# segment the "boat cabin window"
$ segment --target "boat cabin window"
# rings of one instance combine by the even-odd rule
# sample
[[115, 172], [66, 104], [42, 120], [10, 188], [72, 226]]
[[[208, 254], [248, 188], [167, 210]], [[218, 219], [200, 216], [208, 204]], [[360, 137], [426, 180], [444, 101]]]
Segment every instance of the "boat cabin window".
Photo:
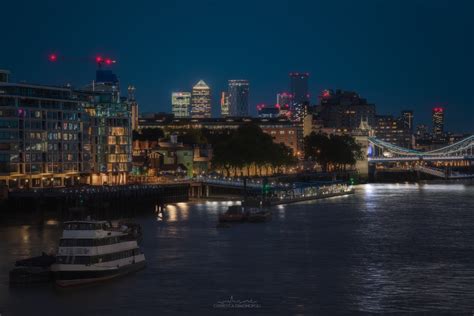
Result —
[[129, 240], [128, 236], [113, 236], [115, 237], [110, 237], [94, 239], [85, 239], [73, 238], [75, 239], [68, 238], [64, 238], [60, 239], [60, 241], [59, 245], [62, 247], [89, 247], [102, 246], [114, 244], [119, 243], [123, 241]]
[[84, 223], [80, 222], [76, 223], [72, 222], [73, 223], [68, 223], [64, 225], [64, 229], [67, 230], [97, 230], [106, 229], [106, 227], [109, 227], [104, 223]]
[[94, 256], [57, 256], [57, 262], [61, 264], [93, 264], [112, 261], [129, 258], [131, 257], [141, 255], [140, 249], [136, 248], [132, 249], [114, 253], [102, 255]]

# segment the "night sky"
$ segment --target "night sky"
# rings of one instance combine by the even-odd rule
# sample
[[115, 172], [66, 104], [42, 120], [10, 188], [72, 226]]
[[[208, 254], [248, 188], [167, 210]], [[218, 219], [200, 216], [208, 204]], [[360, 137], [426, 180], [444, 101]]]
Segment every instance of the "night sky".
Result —
[[[2, 6], [2, 29], [0, 56], [0, 68], [11, 69], [13, 80], [47, 84], [72, 83], [75, 87], [85, 84], [94, 78], [95, 65], [92, 61], [96, 54], [114, 57], [118, 62], [114, 67], [124, 89], [130, 82], [136, 86], [141, 111], [170, 111], [170, 95], [172, 91], [187, 90], [201, 78], [213, 88], [213, 112], [218, 114], [218, 93], [227, 86], [227, 79], [248, 79], [250, 83], [250, 103], [253, 111], [257, 103], [275, 104], [276, 92], [288, 90], [288, 72], [293, 71], [309, 72], [312, 103], [323, 88], [354, 90], [377, 105], [377, 112], [383, 114], [398, 114], [401, 109], [409, 108], [415, 111], [416, 123], [430, 123], [431, 107], [438, 105], [446, 106], [447, 130], [474, 132], [474, 18], [474, 1], [420, 1], [416, 0], [402, 1], [334, 1], [226, 0], [170, 1], [139, 1], [3, 1]], [[51, 51], [66, 59], [53, 65], [46, 60]]]

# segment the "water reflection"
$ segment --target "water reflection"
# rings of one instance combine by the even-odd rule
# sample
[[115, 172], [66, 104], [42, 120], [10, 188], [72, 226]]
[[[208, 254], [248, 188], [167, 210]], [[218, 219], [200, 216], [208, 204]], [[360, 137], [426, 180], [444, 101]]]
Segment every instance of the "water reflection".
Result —
[[189, 218], [189, 203], [178, 203], [176, 204], [170, 204], [166, 205], [163, 209], [160, 205], [155, 206], [155, 212], [156, 220], [159, 221], [175, 222], [178, 221], [187, 221]]
[[49, 219], [45, 221], [45, 225], [53, 226], [57, 226], [61, 223], [58, 220], [54, 219]]
[[[262, 305], [262, 314], [334, 314], [358, 311], [363, 313], [460, 312], [471, 313], [474, 307], [474, 187], [459, 185], [418, 185], [402, 183], [398, 185], [375, 184], [356, 187], [356, 194], [346, 197], [277, 206], [273, 209], [274, 215], [271, 222], [256, 224], [240, 224], [227, 228], [216, 228], [217, 214], [236, 202], [216, 201], [170, 204], [165, 209], [166, 216], [157, 223], [157, 213], [137, 216], [135, 220], [142, 225], [144, 233], [143, 248], [148, 260], [147, 269], [127, 278], [101, 286], [61, 296], [48, 288], [40, 291], [11, 291], [8, 287], [6, 273], [0, 273], [0, 306], [4, 306], [14, 314], [33, 314], [41, 304], [54, 305], [56, 314], [67, 314], [73, 305], [77, 314], [100, 314], [116, 312], [127, 314], [148, 314], [155, 311], [165, 314], [217, 314], [212, 306], [218, 298], [233, 296], [237, 298], [252, 298]], [[15, 226], [0, 226], [0, 271], [7, 271], [14, 260], [30, 255], [37, 255], [40, 250], [56, 247], [60, 229], [46, 218], [40, 221], [41, 225]], [[117, 297], [110, 309], [105, 312], [103, 303]], [[258, 312], [251, 310], [242, 314], [254, 314]]]

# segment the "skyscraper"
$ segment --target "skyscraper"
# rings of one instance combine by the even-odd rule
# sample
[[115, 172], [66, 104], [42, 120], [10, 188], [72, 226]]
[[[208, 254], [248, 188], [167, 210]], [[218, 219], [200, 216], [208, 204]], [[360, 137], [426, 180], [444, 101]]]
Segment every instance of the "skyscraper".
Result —
[[249, 116], [248, 107], [249, 83], [247, 80], [229, 80], [228, 83], [229, 112], [230, 116], [236, 117]]
[[282, 92], [277, 94], [277, 104], [281, 107], [286, 107], [286, 106], [290, 107], [292, 103], [292, 95], [288, 92]]
[[289, 74], [290, 78], [290, 93], [292, 96], [292, 105], [291, 107], [293, 119], [296, 121], [302, 121], [303, 119], [305, 106], [308, 106], [310, 101], [310, 96], [308, 90], [308, 85], [309, 73], [299, 73], [295, 72]]
[[374, 104], [368, 103], [366, 99], [361, 97], [357, 93], [352, 91], [332, 90], [324, 90], [320, 96], [320, 119], [322, 120], [324, 127], [332, 128], [353, 130], [358, 128], [362, 120], [367, 121], [368, 125], [375, 128], [376, 122], [375, 116], [376, 110]]
[[406, 126], [403, 118], [398, 118], [391, 115], [376, 115], [375, 117], [376, 123], [374, 128], [375, 136], [380, 139], [389, 143], [393, 144], [407, 148], [411, 148], [411, 132]]
[[128, 103], [130, 104], [131, 116], [131, 123], [132, 131], [134, 131], [138, 130], [138, 118], [139, 114], [138, 105], [135, 98], [135, 87], [129, 84], [128, 89]]
[[172, 95], [172, 113], [173, 113], [175, 117], [180, 118], [190, 117], [191, 103], [191, 93], [189, 92], [173, 92]]
[[444, 108], [440, 107], [434, 107], [432, 111], [433, 134], [434, 137], [438, 139], [443, 137], [444, 131]]
[[220, 104], [221, 108], [221, 117], [225, 117], [229, 116], [229, 100], [228, 93], [224, 91], [221, 94]]
[[409, 130], [413, 133], [413, 127], [414, 129], [413, 122], [414, 116], [412, 110], [403, 110], [401, 113], [401, 117], [403, 121], [405, 128]]
[[191, 117], [196, 118], [211, 118], [211, 91], [208, 85], [201, 79], [192, 89], [191, 104]]

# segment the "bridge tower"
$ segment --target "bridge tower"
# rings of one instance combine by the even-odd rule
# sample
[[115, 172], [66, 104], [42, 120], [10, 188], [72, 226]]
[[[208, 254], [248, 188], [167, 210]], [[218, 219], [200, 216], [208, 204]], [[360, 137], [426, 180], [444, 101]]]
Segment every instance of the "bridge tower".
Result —
[[361, 146], [363, 157], [362, 155], [362, 159], [358, 160], [355, 167], [359, 174], [360, 178], [367, 180], [369, 177], [369, 165], [368, 160], [369, 142], [368, 138], [373, 135], [373, 131], [368, 122], [368, 118], [361, 118], [359, 128], [355, 129], [352, 133], [352, 135], [357, 143]]

